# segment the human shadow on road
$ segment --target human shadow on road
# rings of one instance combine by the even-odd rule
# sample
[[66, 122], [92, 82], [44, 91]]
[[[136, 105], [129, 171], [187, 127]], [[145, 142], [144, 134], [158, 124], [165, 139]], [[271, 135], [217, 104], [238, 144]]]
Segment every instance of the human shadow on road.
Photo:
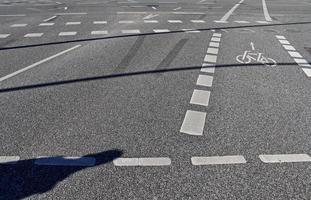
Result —
[[[94, 167], [111, 162], [122, 155], [122, 151], [118, 150], [110, 150], [94, 154], [90, 154], [83, 157], [94, 158], [95, 163], [91, 166], [63, 166], [41, 165], [36, 165], [35, 163], [38, 159], [23, 160], [13, 163], [0, 164], [0, 200], [17, 200], [26, 198], [32, 195], [45, 193], [50, 190], [59, 182], [65, 179], [74, 173], [90, 167]], [[48, 157], [51, 158], [63, 158], [61, 157]]]

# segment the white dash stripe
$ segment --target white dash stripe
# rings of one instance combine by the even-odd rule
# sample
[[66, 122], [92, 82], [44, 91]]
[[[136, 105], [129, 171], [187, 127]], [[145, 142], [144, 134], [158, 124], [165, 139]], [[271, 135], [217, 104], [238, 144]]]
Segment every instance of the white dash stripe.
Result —
[[60, 31], [59, 36], [73, 36], [77, 34], [77, 32], [61, 32]]
[[131, 24], [135, 22], [133, 21], [120, 21], [117, 23], [124, 24]]
[[294, 61], [298, 64], [308, 64], [308, 61], [304, 59], [297, 59], [299, 58], [296, 59], [295, 57]]
[[107, 21], [93, 21], [93, 24], [107, 24]]
[[58, 166], [94, 166], [96, 163], [96, 159], [93, 157], [40, 157], [35, 160], [34, 164], [37, 165]]
[[280, 35], [276, 35], [277, 40], [278, 39], [282, 39], [285, 40], [286, 38], [284, 36]]
[[196, 84], [202, 86], [211, 87], [212, 85], [213, 80], [213, 76], [205, 75], [199, 75], [198, 79], [197, 80]]
[[21, 159], [20, 158], [19, 156], [18, 156], [0, 156], [0, 164], [14, 164]]
[[122, 30], [122, 33], [127, 34], [136, 34], [140, 33], [140, 30]]
[[302, 68], [302, 69], [307, 76], [310, 77], [311, 77], [311, 69], [309, 68]]
[[311, 162], [311, 158], [309, 155], [305, 154], [276, 154], [272, 155], [259, 155], [260, 160], [265, 163], [278, 163], [295, 162]]
[[42, 21], [47, 22], [54, 19], [55, 18], [57, 17], [55, 16], [51, 16], [53, 17], [48, 18]]
[[219, 42], [210, 42], [209, 45], [211, 47], [219, 47]]
[[289, 53], [291, 57], [300, 58], [302, 58], [302, 55], [299, 53], [295, 51], [288, 51], [288, 53]]
[[192, 104], [200, 105], [204, 106], [208, 106], [209, 102], [210, 95], [210, 91], [201, 90], [197, 90], [195, 89], [192, 95], [190, 102]]
[[19, 70], [5, 76], [1, 78], [0, 77], [0, 82], [1, 82], [12, 77], [17, 75], [21, 73], [31, 69], [39, 65], [55, 58], [66, 53], [75, 49], [79, 47], [81, 47], [81, 45], [77, 45], [73, 47], [63, 51], [54, 55], [37, 62], [33, 64]]
[[247, 21], [234, 21], [234, 22], [238, 23], [242, 23], [240, 24], [245, 23], [250, 23]]
[[283, 45], [284, 49], [293, 51], [297, 50], [291, 45]]
[[246, 163], [245, 157], [237, 155], [235, 156], [221, 156], [203, 157], [192, 157], [191, 160], [192, 164], [195, 165], [214, 165], [231, 164], [242, 164]]
[[204, 112], [200, 112], [196, 111], [188, 110], [185, 115], [180, 131], [180, 132], [185, 133], [191, 135], [202, 135], [203, 133], [206, 116], [206, 113]]
[[218, 52], [218, 48], [209, 47], [207, 51], [207, 53], [212, 54], [216, 54], [217, 56]]
[[28, 25], [26, 24], [15, 24], [11, 25], [11, 27], [24, 27]]
[[2, 39], [6, 38], [11, 34], [0, 34], [0, 38]]
[[156, 34], [157, 33], [170, 32], [170, 30], [166, 29], [155, 29], [153, 30]]
[[213, 55], [207, 54], [204, 59], [204, 62], [216, 63], [217, 61], [217, 55]]
[[25, 37], [40, 37], [44, 34], [42, 33], [29, 33], [25, 35], [23, 36]]
[[108, 31], [104, 30], [100, 31], [92, 31], [91, 34], [93, 35], [97, 35], [108, 34]]
[[210, 73], [214, 73], [215, 71], [215, 66], [214, 68], [215, 64], [209, 63], [203, 63], [202, 65], [201, 72]]
[[113, 161], [114, 165], [117, 166], [166, 166], [171, 165], [171, 159], [167, 157], [148, 157], [144, 158], [118, 158], [114, 160]]
[[169, 23], [184, 23], [180, 20], [168, 20]]
[[156, 20], [144, 20], [144, 23], [158, 23], [158, 21]]
[[39, 24], [39, 26], [53, 26], [55, 24], [53, 23], [43, 23]]
[[264, 24], [268, 24], [270, 22], [266, 21], [256, 21], [257, 23]]
[[290, 44], [289, 41], [285, 40], [280, 40], [278, 41], [282, 44]]
[[221, 37], [223, 35], [220, 33], [213, 33], [213, 37]]
[[203, 20], [189, 20], [193, 23], [207, 23]]
[[211, 41], [216, 42], [220, 42], [220, 38], [218, 37], [213, 37], [212, 36]]
[[56, 15], [87, 15], [87, 13], [83, 12], [79, 12], [81, 13], [56, 13]]
[[80, 22], [67, 22], [66, 25], [80, 25], [82, 23]]

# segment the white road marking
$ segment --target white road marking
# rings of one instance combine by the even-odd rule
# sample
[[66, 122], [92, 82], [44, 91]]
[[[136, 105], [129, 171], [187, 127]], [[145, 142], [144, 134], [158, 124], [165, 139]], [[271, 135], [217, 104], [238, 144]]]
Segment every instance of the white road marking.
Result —
[[229, 23], [226, 21], [214, 20], [215, 23]]
[[311, 77], [311, 69], [309, 68], [302, 68], [302, 69], [307, 76], [310, 77]]
[[154, 29], [153, 31], [156, 33], [169, 32], [171, 31], [167, 29]]
[[300, 59], [294, 58], [294, 61], [298, 64], [307, 64], [308, 62], [308, 61], [304, 59]]
[[25, 37], [40, 37], [44, 34], [42, 33], [29, 33], [25, 35], [23, 36]]
[[148, 157], [144, 158], [118, 158], [112, 161], [115, 166], [167, 166], [171, 165], [171, 159], [167, 157]]
[[215, 64], [207, 63], [203, 63], [202, 65], [201, 72], [212, 73], [216, 72], [215, 71], [215, 66], [214, 68]]
[[26, 24], [15, 24], [11, 25], [11, 27], [24, 27], [28, 25]]
[[245, 1], [243, 0], [241, 0], [231, 8], [219, 21], [222, 22], [226, 22], [228, 19], [233, 13], [240, 5], [241, 4]]
[[235, 21], [233, 22], [244, 24], [245, 23], [249, 23], [249, 21]]
[[295, 162], [311, 162], [311, 158], [309, 155], [305, 154], [276, 154], [272, 155], [259, 155], [260, 160], [265, 163], [278, 163]]
[[80, 22], [67, 22], [66, 25], [80, 25], [82, 23]]
[[291, 57], [300, 58], [302, 58], [302, 55], [299, 53], [295, 51], [288, 51], [288, 53], [289, 53]]
[[6, 15], [0, 15], [0, 17], [23, 17], [27, 15], [24, 14], [10, 14]]
[[211, 41], [216, 42], [220, 42], [220, 38], [217, 37], [213, 37], [212, 36]]
[[2, 39], [6, 38], [11, 34], [0, 34], [0, 39]]
[[264, 24], [268, 24], [270, 22], [266, 21], [256, 21], [257, 23]]
[[116, 13], [119, 14], [147, 14], [147, 12], [142, 11], [144, 12], [128, 12], [120, 11]]
[[168, 20], [169, 23], [184, 23], [180, 20]]
[[279, 39], [285, 40], [286, 38], [284, 36], [280, 35], [276, 35], [276, 38]]
[[211, 55], [207, 54], [204, 59], [204, 62], [212, 63], [216, 63], [217, 61], [217, 55]]
[[181, 127], [180, 132], [185, 133], [191, 135], [201, 135], [203, 134], [204, 126], [205, 122], [206, 114], [205, 112], [201, 112], [189, 110], [186, 113], [184, 120]]
[[235, 155], [237, 156], [221, 156], [203, 157], [192, 157], [191, 160], [192, 164], [195, 165], [214, 165], [231, 164], [242, 164], [246, 163], [246, 161], [244, 157], [239, 155]]
[[66, 15], [87, 15], [87, 13], [83, 12], [79, 12], [81, 13], [56, 13], [56, 15], [61, 15], [59, 16]]
[[197, 90], [195, 89], [192, 95], [190, 102], [192, 104], [207, 106], [208, 106], [210, 95], [210, 91], [201, 90]]
[[18, 156], [0, 156], [0, 164], [14, 164], [20, 160], [20, 157]]
[[207, 23], [203, 20], [189, 20], [193, 23]]
[[202, 15], [207, 13], [201, 12], [172, 12], [173, 14], [182, 15]]
[[284, 49], [293, 51], [297, 50], [291, 45], [283, 45]]
[[158, 23], [158, 21], [156, 20], [144, 20], [144, 23]]
[[278, 41], [282, 44], [290, 44], [289, 41], [285, 40], [280, 40]]
[[147, 16], [143, 18], [145, 20], [153, 18], [159, 15], [160, 14], [151, 14], [147, 15]]
[[205, 75], [199, 75], [198, 79], [197, 80], [196, 84], [202, 86], [211, 87], [213, 82], [213, 76]]
[[265, 21], [270, 21], [271, 23], [272, 20], [269, 14], [265, 0], [262, 0], [263, 10], [265, 19], [267, 20]]
[[93, 157], [40, 157], [36, 159], [34, 163], [36, 165], [55, 166], [94, 166], [96, 163], [96, 159]]
[[53, 23], [43, 23], [39, 24], [39, 26], [53, 26], [55, 24]]
[[136, 29], [132, 29], [134, 30], [122, 30], [122, 33], [127, 34], [136, 34], [140, 33], [140, 30]]
[[59, 36], [73, 36], [77, 34], [77, 32], [61, 32], [60, 31]]
[[152, 6], [150, 7], [154, 10], [158, 9], [154, 6]]
[[0, 82], [1, 82], [12, 77], [24, 72], [33, 68], [37, 66], [53, 59], [75, 49], [79, 47], [81, 47], [81, 45], [77, 45], [73, 47], [63, 51], [54, 55], [37, 62], [26, 67], [12, 73], [5, 76], [1, 78], [0, 77]]
[[99, 35], [108, 34], [108, 31], [107, 30], [104, 30], [100, 31], [92, 31], [91, 34], [94, 35]]
[[197, 33], [202, 32], [200, 30], [192, 29], [181, 29], [181, 30], [186, 32], [189, 33]]
[[53, 16], [49, 18], [42, 20], [45, 22], [47, 22], [56, 18], [58, 16]]
[[210, 41], [209, 46], [214, 47], [219, 47], [219, 42], [211, 42]]
[[179, 10], [182, 9], [180, 8], [182, 7], [178, 7], [172, 10], [176, 10], [174, 11]]
[[223, 35], [220, 33], [213, 33], [213, 37], [221, 37]]
[[212, 54], [218, 54], [218, 48], [209, 47], [207, 51], [207, 53]]
[[107, 21], [93, 21], [93, 24], [107, 24]]
[[124, 21], [120, 21], [117, 23], [124, 24], [130, 24], [134, 23], [134, 21], [126, 20], [122, 20]]

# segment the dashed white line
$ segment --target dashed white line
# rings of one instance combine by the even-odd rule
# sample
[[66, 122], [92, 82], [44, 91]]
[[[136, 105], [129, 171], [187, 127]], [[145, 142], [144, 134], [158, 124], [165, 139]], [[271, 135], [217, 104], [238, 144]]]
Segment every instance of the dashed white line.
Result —
[[96, 163], [96, 159], [92, 157], [40, 157], [35, 160], [34, 164], [37, 165], [58, 166], [94, 166]]
[[218, 48], [209, 47], [207, 51], [207, 53], [212, 54], [218, 54]]
[[233, 13], [240, 5], [241, 4], [245, 1], [243, 0], [241, 0], [231, 8], [219, 21], [222, 22], [226, 22], [228, 19]]
[[235, 155], [237, 156], [221, 156], [203, 157], [192, 157], [191, 160], [192, 164], [195, 165], [215, 165], [232, 164], [242, 164], [246, 163], [246, 161], [244, 157], [239, 155]]
[[124, 24], [130, 24], [134, 23], [134, 21], [126, 20], [122, 20], [124, 21], [120, 21], [117, 23]]
[[20, 160], [20, 157], [18, 156], [0, 156], [0, 164], [14, 164]]
[[248, 23], [250, 22], [248, 21], [234, 21], [234, 22], [243, 24]]
[[211, 87], [213, 82], [213, 76], [205, 75], [199, 75], [198, 79], [197, 80], [196, 84], [202, 86]]
[[153, 166], [167, 166], [171, 165], [171, 159], [167, 157], [147, 157], [145, 158], [118, 158], [112, 161], [115, 166]]
[[99, 31], [92, 31], [91, 34], [94, 35], [99, 35], [108, 34], [108, 31], [106, 30], [103, 30]]
[[266, 21], [270, 21], [271, 23], [272, 20], [269, 14], [265, 0], [262, 0], [263, 9], [264, 13], [264, 18], [265, 16]]
[[267, 21], [256, 21], [257, 23], [264, 24], [269, 24], [269, 22]]
[[277, 40], [278, 39], [285, 40], [286, 38], [285, 37], [280, 35], [276, 35]]
[[207, 54], [204, 59], [204, 62], [216, 63], [217, 59], [217, 55], [211, 55]]
[[302, 58], [302, 55], [299, 53], [295, 51], [288, 51], [288, 53], [289, 53], [291, 57], [300, 58]]
[[211, 42], [210, 41], [209, 46], [214, 47], [219, 47], [219, 42]]
[[11, 34], [0, 34], [0, 39], [2, 39], [6, 38]]
[[93, 24], [107, 24], [107, 21], [93, 21]]
[[15, 24], [11, 25], [11, 27], [24, 27], [28, 25], [26, 24]]
[[166, 29], [155, 29], [153, 30], [156, 34], [157, 33], [170, 32], [170, 30]]
[[156, 20], [144, 20], [144, 23], [160, 23]]
[[311, 158], [309, 155], [305, 154], [276, 154], [272, 155], [259, 155], [260, 160], [265, 163], [279, 163], [296, 162], [311, 162]]
[[217, 37], [213, 37], [212, 36], [211, 41], [215, 42], [219, 42], [220, 40], [221, 39]]
[[77, 32], [61, 32], [60, 31], [59, 36], [73, 36], [77, 34]]
[[55, 24], [53, 23], [40, 23], [39, 26], [53, 26]]
[[195, 89], [192, 95], [190, 102], [192, 104], [207, 106], [208, 106], [210, 95], [210, 91], [200, 90]]
[[291, 45], [283, 45], [284, 49], [292, 51], [293, 51], [297, 50]]
[[23, 36], [27, 38], [28, 37], [40, 37], [44, 34], [42, 33], [29, 33]]
[[17, 75], [33, 68], [48, 61], [53, 59], [64, 54], [77, 48], [81, 46], [82, 45], [77, 45], [73, 47], [63, 51], [54, 55], [37, 62], [33, 64], [19, 70], [5, 76], [1, 78], [0, 77], [0, 82], [4, 81], [4, 80], [8, 79]]
[[205, 112], [201, 112], [189, 110], [186, 113], [184, 120], [181, 127], [180, 132], [185, 133], [191, 135], [201, 135], [203, 134], [204, 126], [205, 122], [206, 114]]
[[136, 34], [140, 33], [140, 30], [136, 29], [132, 30], [122, 30], [122, 33], [125, 34]]
[[193, 23], [207, 23], [203, 20], [189, 20]]
[[67, 22], [66, 25], [80, 25], [82, 23], [80, 22]]
[[53, 16], [49, 18], [42, 20], [45, 22], [47, 22], [56, 18], [58, 16]]
[[201, 72], [212, 73], [216, 72], [215, 71], [215, 64], [207, 63], [203, 63], [202, 65]]
[[168, 20], [169, 23], [184, 23], [180, 20]]
[[56, 15], [87, 15], [87, 13], [85, 12], [81, 12], [77, 13], [56, 13]]

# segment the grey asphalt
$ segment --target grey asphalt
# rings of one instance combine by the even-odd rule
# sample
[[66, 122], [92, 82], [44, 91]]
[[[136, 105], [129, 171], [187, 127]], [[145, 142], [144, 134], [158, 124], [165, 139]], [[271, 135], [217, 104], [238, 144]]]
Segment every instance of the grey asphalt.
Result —
[[[287, 163], [264, 163], [259, 158], [260, 154], [311, 154], [311, 101], [310, 80], [284, 49], [275, 36], [283, 35], [306, 60], [311, 60], [311, 25], [311, 2], [294, 0], [266, 0], [267, 6], [273, 21], [267, 25], [256, 22], [265, 20], [261, 0], [246, 0], [235, 10], [226, 23], [217, 23], [238, 1], [233, 0], [187, 1], [150, 1], [145, 0], [125, 1], [28, 1], [0, 1], [0, 34], [12, 34], [8, 37], [0, 40], [0, 78], [77, 45], [82, 45], [76, 49], [8, 79], [0, 82], [0, 156], [20, 156], [20, 161], [14, 164], [0, 164], [0, 199], [226, 199], [311, 199], [311, 162]], [[194, 89], [207, 89], [196, 83], [213, 32], [222, 34], [215, 73], [208, 107], [189, 104]], [[96, 158], [96, 165], [92, 167], [40, 166], [33, 164], [38, 156], [92, 156]], [[193, 136], [179, 132], [187, 109], [207, 112], [203, 136]], [[152, 157], [170, 157], [172, 165], [144, 167], [116, 166], [111, 161], [119, 157], [131, 158]], [[241, 155], [247, 160], [245, 164], [194, 166], [191, 162], [192, 156], [222, 156]], [[274, 67], [257, 64], [250, 65], [238, 63], [236, 57], [251, 49], [251, 42], [258, 52], [277, 61], [278, 65]], [[50, 20], [56, 25], [49, 27], [38, 27], [44, 20], [55, 15], [56, 19]], [[142, 19], [150, 14], [159, 14], [149, 20], [159, 20], [157, 24], [145, 24]], [[77, 31], [77, 36], [59, 37], [58, 32]], [[23, 38], [26, 33], [45, 33], [41, 38]], [[139, 29], [141, 34], [122, 34], [121, 30]], [[109, 30], [107, 35], [90, 35], [95, 30]], [[152, 29], [168, 29], [173, 32], [155, 34]], [[71, 15], [61, 16], [56, 13], [75, 13], [86, 12], [86, 15]], [[135, 20], [136, 24], [119, 24], [118, 20]], [[66, 22], [82, 21], [81, 25], [64, 26]], [[200, 33], [188, 33], [180, 29], [199, 29]], [[27, 27], [13, 28], [9, 25], [27, 23]], [[205, 24], [196, 24], [189, 22], [196, 19], [205, 20]], [[108, 21], [107, 25], [94, 25], [93, 21]], [[171, 24], [166, 20], [182, 20], [183, 24]], [[245, 24], [233, 22], [237, 20], [250, 22]], [[117, 12], [147, 12], [121, 14]], [[171, 12], [189, 12], [181, 14], [175, 14]], [[194, 14], [190, 12], [201, 12], [206, 14]], [[22, 14], [26, 16], [4, 16]]]

